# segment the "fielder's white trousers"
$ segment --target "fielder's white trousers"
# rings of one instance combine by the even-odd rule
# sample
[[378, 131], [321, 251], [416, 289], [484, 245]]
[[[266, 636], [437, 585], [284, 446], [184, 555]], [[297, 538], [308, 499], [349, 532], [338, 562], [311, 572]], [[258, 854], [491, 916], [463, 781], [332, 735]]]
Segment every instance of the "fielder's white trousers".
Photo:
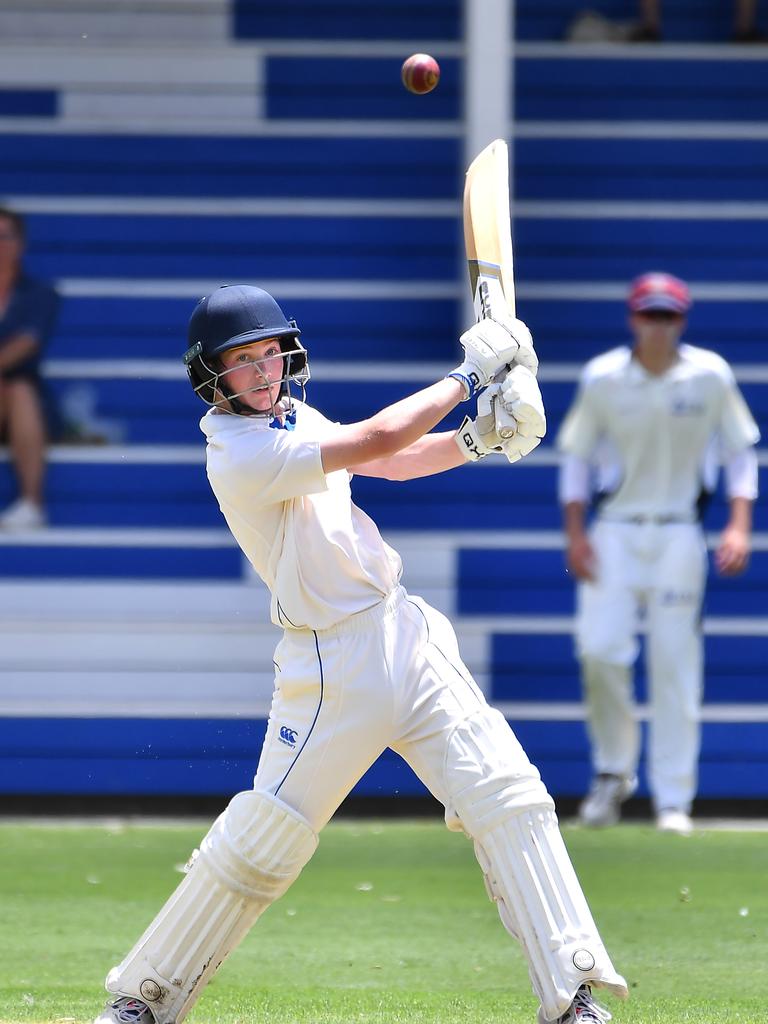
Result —
[[703, 651], [700, 622], [707, 567], [706, 545], [700, 527], [694, 523], [642, 523], [598, 521], [590, 533], [597, 560], [597, 581], [581, 583], [577, 590], [576, 642], [581, 664], [594, 771], [629, 776], [636, 774], [640, 748], [639, 731], [634, 715], [631, 668], [639, 653], [638, 630], [640, 612], [644, 612], [647, 625], [646, 654], [650, 709], [648, 780], [655, 807], [689, 810], [696, 791], [700, 734], [699, 715], [702, 691]]
[[[496, 717], [461, 659], [455, 633], [448, 619], [429, 605], [399, 588], [384, 602], [325, 631], [287, 630], [275, 652], [276, 685], [265, 739], [254, 783], [254, 789], [274, 794], [304, 817], [314, 830], [319, 832], [361, 777], [388, 746], [401, 755], [445, 808], [448, 825], [452, 825], [451, 774], [461, 773], [463, 766], [450, 763], [447, 743], [456, 725], [483, 710]], [[539, 786], [539, 774], [509, 728], [505, 729], [506, 749], [498, 750], [498, 736], [489, 737], [488, 771], [500, 764], [515, 775]]]

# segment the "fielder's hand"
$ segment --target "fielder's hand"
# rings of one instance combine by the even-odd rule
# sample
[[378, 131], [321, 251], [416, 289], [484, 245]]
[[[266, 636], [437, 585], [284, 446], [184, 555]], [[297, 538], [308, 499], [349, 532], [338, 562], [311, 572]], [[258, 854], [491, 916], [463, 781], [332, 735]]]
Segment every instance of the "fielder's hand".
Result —
[[528, 367], [534, 374], [538, 365], [528, 327], [521, 321], [511, 318], [503, 324], [485, 317], [462, 335], [460, 340], [465, 356], [464, 361], [450, 375], [459, 378], [465, 386], [465, 398], [471, 397], [491, 382], [500, 371], [516, 362]]
[[[541, 394], [536, 378], [531, 371], [522, 365], [515, 365], [500, 385], [500, 392], [496, 405], [496, 429], [502, 440], [501, 449], [512, 464], [531, 452], [541, 441], [546, 432], [546, 417]], [[517, 428], [511, 436], [508, 432], [508, 422], [511, 417]]]

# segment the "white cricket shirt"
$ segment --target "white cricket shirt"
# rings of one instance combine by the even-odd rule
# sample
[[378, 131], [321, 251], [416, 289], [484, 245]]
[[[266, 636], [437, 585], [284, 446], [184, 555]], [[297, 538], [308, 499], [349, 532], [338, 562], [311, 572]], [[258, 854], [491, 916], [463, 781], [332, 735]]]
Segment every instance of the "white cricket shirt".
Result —
[[296, 422], [294, 430], [272, 428], [265, 417], [242, 417], [211, 409], [199, 423], [207, 438], [207, 474], [219, 506], [237, 543], [272, 594], [271, 617], [274, 624], [287, 628], [326, 629], [352, 614], [374, 606], [397, 585], [403, 568], [398, 554], [384, 542], [374, 522], [351, 501], [350, 474], [345, 470], [324, 474], [319, 443], [338, 426], [306, 404], [295, 402]]
[[562, 453], [595, 463], [598, 471], [598, 488], [609, 495], [601, 505], [601, 517], [619, 519], [645, 515], [694, 519], [703, 482], [712, 475], [713, 453], [726, 460], [756, 444], [761, 435], [728, 365], [718, 354], [681, 343], [677, 362], [661, 376], [648, 373], [633, 356], [629, 347], [619, 347], [588, 362], [583, 371], [578, 393], [559, 431], [556, 444]]

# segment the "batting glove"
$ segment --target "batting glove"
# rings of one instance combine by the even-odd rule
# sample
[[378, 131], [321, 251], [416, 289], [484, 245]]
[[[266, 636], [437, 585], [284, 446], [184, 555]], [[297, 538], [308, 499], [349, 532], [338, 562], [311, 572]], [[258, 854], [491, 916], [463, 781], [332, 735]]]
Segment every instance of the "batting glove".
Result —
[[[530, 370], [521, 365], [515, 365], [501, 383], [497, 404], [497, 426], [503, 439], [501, 448], [510, 463], [516, 462], [538, 446], [546, 432], [546, 417], [540, 390], [535, 377]], [[507, 434], [500, 419], [499, 407], [504, 416], [513, 418], [517, 429], [511, 437]]]
[[464, 353], [464, 361], [448, 375], [461, 380], [465, 390], [465, 399], [469, 398], [488, 385], [500, 371], [516, 362], [528, 367], [534, 374], [538, 365], [530, 332], [522, 321], [511, 317], [503, 323], [487, 318], [481, 320], [462, 335], [460, 340]]
[[466, 416], [459, 427], [454, 439], [460, 450], [469, 461], [475, 461], [495, 451], [501, 453], [506, 439], [514, 437], [517, 429], [517, 424], [512, 414], [507, 411], [502, 401], [503, 383], [499, 382], [491, 385], [482, 392], [477, 401], [477, 416], [474, 420]]
[[535, 376], [538, 370], [539, 362], [534, 346], [531, 332], [524, 322], [510, 315], [510, 316], [497, 320], [518, 340], [519, 348], [513, 361], [514, 363], [525, 367]]

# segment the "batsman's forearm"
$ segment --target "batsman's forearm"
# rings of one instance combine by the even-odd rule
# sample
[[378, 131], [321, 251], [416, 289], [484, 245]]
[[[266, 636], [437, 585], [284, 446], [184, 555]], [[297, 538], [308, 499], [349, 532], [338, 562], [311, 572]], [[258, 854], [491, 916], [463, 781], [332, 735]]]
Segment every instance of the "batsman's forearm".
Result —
[[434, 384], [387, 407], [369, 419], [366, 425], [370, 437], [378, 440], [382, 456], [391, 455], [409, 447], [430, 431], [464, 399], [464, 390], [460, 382], [454, 378], [444, 378]]
[[384, 409], [368, 419], [339, 427], [320, 443], [323, 468], [326, 474], [343, 468], [369, 475], [387, 475], [382, 472], [371, 474], [369, 467], [375, 463], [381, 465], [416, 442], [435, 427], [464, 397], [464, 386], [455, 378], [444, 378], [436, 383]]
[[468, 464], [465, 458], [454, 442], [454, 432], [439, 432], [426, 435], [388, 460], [383, 476], [391, 480], [404, 481], [429, 476]]

